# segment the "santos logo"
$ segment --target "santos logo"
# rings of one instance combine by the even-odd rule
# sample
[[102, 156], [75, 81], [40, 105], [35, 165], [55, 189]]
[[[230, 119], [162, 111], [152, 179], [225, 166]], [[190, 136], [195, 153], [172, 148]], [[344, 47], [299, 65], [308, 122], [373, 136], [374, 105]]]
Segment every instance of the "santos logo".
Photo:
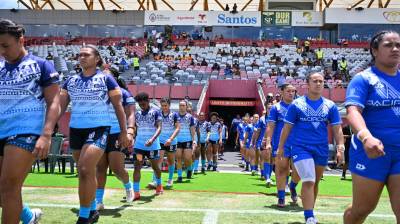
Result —
[[224, 14], [219, 14], [218, 17], [218, 23], [221, 24], [257, 24], [257, 18], [255, 17], [251, 17], [239, 16], [241, 17], [235, 16], [227, 16]]

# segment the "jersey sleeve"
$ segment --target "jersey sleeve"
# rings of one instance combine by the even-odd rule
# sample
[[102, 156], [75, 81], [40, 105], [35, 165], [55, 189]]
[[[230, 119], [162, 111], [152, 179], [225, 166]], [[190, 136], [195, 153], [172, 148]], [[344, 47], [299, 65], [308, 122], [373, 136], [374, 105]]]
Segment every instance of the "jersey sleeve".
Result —
[[175, 125], [178, 121], [178, 114], [176, 113], [174, 113], [173, 119]]
[[63, 83], [62, 88], [63, 89], [67, 91], [68, 91], [68, 84], [71, 79], [71, 77], [70, 77]]
[[347, 87], [346, 95], [345, 106], [358, 106], [364, 109], [367, 98], [369, 85], [367, 81], [361, 74], [359, 74], [354, 77], [349, 84], [348, 89]]
[[159, 110], [155, 110], [154, 117], [155, 115], [155, 125], [157, 125], [157, 123], [162, 121], [162, 118]]
[[123, 92], [122, 90], [123, 96], [123, 106], [126, 106], [135, 105], [136, 102], [135, 101], [133, 97], [128, 91], [124, 90]]
[[119, 87], [115, 79], [109, 74], [107, 74], [106, 77], [106, 83], [108, 91], [118, 89], [116, 88], [120, 88]]
[[338, 125], [342, 123], [341, 119], [340, 114], [336, 105], [334, 105], [330, 108], [329, 115], [329, 121], [331, 125]]
[[270, 109], [270, 113], [268, 117], [268, 122], [272, 122], [276, 123], [278, 120], [278, 113], [277, 108], [276, 106], [272, 106], [271, 111]]
[[192, 115], [190, 118], [190, 127], [196, 126], [195, 125], [195, 121]]
[[58, 84], [59, 82], [59, 75], [52, 64], [48, 61], [44, 61], [42, 64], [41, 69], [41, 75], [40, 79], [39, 84], [41, 87], [47, 87], [53, 84]]
[[294, 125], [296, 123], [297, 119], [297, 107], [293, 104], [291, 104], [288, 108], [288, 110], [284, 119], [284, 122], [287, 123]]

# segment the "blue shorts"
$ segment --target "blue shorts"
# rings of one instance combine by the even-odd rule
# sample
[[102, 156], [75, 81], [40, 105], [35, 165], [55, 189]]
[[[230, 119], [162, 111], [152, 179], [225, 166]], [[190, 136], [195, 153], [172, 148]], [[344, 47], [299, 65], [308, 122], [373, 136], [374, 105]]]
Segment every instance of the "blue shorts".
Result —
[[105, 126], [107, 127], [85, 128], [70, 128], [70, 148], [73, 150], [81, 150], [84, 145], [87, 144], [94, 145], [103, 150], [106, 150], [107, 146], [108, 138], [110, 130], [110, 126]]
[[4, 149], [6, 145], [14, 145], [18, 147], [26, 150], [32, 153], [35, 147], [36, 143], [40, 136], [39, 135], [25, 134], [20, 134], [22, 135], [17, 135], [6, 138], [0, 140], [0, 156], [2, 157], [4, 154]]
[[327, 166], [328, 164], [328, 159], [329, 149], [328, 145], [292, 145], [291, 156], [292, 156], [293, 162], [295, 162], [306, 159], [313, 159], [316, 166]]
[[137, 156], [137, 155], [141, 155], [142, 157], [142, 159], [147, 158], [150, 160], [158, 160], [160, 157], [160, 150], [143, 150], [135, 148], [133, 152], [133, 162], [138, 161]]
[[400, 174], [400, 146], [393, 146], [384, 144], [384, 148], [385, 154], [384, 156], [373, 159], [368, 158], [366, 153], [361, 142], [357, 138], [352, 138], [352, 143], [350, 149], [350, 159], [349, 168], [351, 172], [363, 177], [385, 183], [390, 175], [396, 175]]

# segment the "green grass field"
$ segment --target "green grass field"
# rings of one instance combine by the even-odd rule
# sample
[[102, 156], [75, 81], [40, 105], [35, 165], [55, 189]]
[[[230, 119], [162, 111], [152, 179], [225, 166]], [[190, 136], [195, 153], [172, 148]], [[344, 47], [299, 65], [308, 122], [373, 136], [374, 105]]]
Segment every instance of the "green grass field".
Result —
[[[141, 182], [142, 196], [141, 200], [128, 204], [123, 199], [125, 193], [121, 183], [113, 176], [109, 176], [105, 198], [106, 209], [102, 211], [99, 223], [180, 223], [217, 223], [221, 224], [244, 223], [304, 223], [302, 208], [296, 205], [290, 205], [283, 209], [276, 208], [275, 186], [267, 189], [259, 177], [246, 174], [209, 173], [205, 175], [198, 175], [188, 182], [180, 184], [175, 184], [173, 190], [166, 190], [162, 196], [154, 196], [154, 191], [144, 189], [151, 178], [152, 172], [143, 172], [143, 177]], [[27, 178], [23, 192], [24, 196], [24, 201], [32, 207], [41, 207], [45, 213], [41, 223], [75, 223], [78, 210], [77, 177], [73, 175], [32, 173]], [[351, 181], [340, 181], [340, 177], [326, 176], [325, 180], [321, 182], [320, 193], [321, 197], [317, 201], [315, 212], [320, 223], [342, 223], [342, 215], [345, 208], [351, 201]], [[375, 212], [368, 219], [365, 223], [394, 223], [395, 221], [386, 191]], [[291, 197], [287, 197], [288, 202]]]

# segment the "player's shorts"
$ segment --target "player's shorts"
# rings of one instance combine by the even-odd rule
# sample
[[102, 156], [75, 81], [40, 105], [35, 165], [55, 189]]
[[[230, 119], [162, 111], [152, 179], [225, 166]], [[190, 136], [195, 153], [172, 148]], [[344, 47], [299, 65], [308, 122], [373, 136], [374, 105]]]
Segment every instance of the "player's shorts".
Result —
[[128, 149], [121, 149], [117, 144], [118, 139], [119, 137], [119, 133], [115, 133], [117, 134], [112, 134], [108, 135], [107, 147], [106, 148], [105, 153], [116, 152], [120, 152], [126, 154], [127, 150]]
[[178, 142], [177, 147], [177, 148], [189, 150], [192, 150], [193, 143], [192, 141], [189, 141], [185, 142]]
[[176, 152], [177, 145], [175, 145], [165, 146], [164, 144], [160, 144], [161, 148], [160, 150], [172, 153]]
[[142, 157], [142, 159], [146, 158], [150, 160], [158, 160], [160, 157], [160, 150], [143, 150], [135, 148], [133, 152], [133, 160], [134, 162], [138, 160], [137, 157], [139, 155], [143, 156]]
[[213, 146], [214, 145], [218, 145], [219, 143], [220, 142], [216, 141], [209, 140], [209, 144]]
[[204, 149], [205, 148], [207, 147], [207, 144], [205, 143], [200, 143], [200, 147]]
[[39, 135], [25, 134], [22, 134], [18, 135], [12, 136], [0, 140], [0, 155], [1, 157], [4, 156], [4, 149], [6, 145], [14, 145], [27, 151], [32, 152], [34, 150], [36, 143], [40, 136]]
[[315, 165], [322, 166], [327, 166], [328, 162], [329, 147], [326, 145], [320, 144], [322, 145], [292, 145], [291, 156], [293, 160], [294, 163], [298, 161], [306, 159], [310, 159], [310, 158], [314, 160]]
[[73, 150], [81, 150], [84, 145], [87, 144], [94, 145], [103, 150], [106, 150], [107, 146], [107, 142], [109, 134], [110, 128], [109, 126], [102, 126], [104, 127], [88, 128], [70, 128], [70, 148]]
[[368, 158], [366, 153], [361, 142], [357, 139], [353, 137], [352, 142], [350, 149], [350, 159], [349, 168], [351, 172], [363, 177], [385, 183], [390, 175], [396, 175], [400, 174], [400, 146], [385, 145], [383, 142], [385, 154], [386, 155], [373, 159]]

